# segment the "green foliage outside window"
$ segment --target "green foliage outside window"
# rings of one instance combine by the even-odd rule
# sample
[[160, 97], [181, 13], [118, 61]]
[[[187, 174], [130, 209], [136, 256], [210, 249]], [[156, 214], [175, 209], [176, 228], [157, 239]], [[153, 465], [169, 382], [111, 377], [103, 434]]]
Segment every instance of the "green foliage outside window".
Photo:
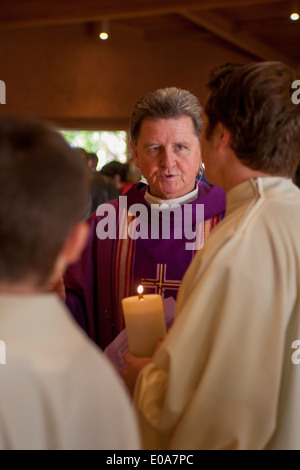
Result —
[[113, 160], [117, 160], [124, 163], [127, 159], [127, 150], [126, 131], [92, 131], [80, 130], [82, 131], [74, 130], [62, 130], [60, 131], [69, 144], [73, 147], [77, 147], [85, 149], [88, 152], [97, 154], [99, 161], [97, 168], [99, 170], [104, 164]]

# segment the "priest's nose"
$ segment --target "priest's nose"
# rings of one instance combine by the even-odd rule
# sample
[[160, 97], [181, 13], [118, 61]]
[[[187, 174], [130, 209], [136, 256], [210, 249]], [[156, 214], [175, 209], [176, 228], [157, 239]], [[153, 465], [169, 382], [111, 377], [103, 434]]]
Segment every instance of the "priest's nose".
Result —
[[176, 156], [172, 150], [170, 149], [163, 149], [162, 153], [161, 151], [160, 165], [164, 168], [173, 168], [176, 162]]

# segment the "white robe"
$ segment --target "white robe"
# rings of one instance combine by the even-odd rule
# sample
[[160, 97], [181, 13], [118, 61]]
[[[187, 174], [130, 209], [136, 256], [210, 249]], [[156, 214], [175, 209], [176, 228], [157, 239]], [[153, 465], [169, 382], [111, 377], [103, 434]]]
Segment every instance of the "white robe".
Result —
[[198, 253], [185, 274], [178, 298], [174, 325], [154, 360], [139, 374], [134, 399], [139, 415], [145, 449], [300, 449], [300, 366], [292, 363], [292, 342], [300, 338], [300, 190], [287, 178], [267, 177], [248, 181], [237, 186], [228, 192], [226, 217], [210, 234], [202, 251]]
[[54, 293], [33, 295], [0, 295], [0, 334], [1, 346], [0, 369], [0, 449], [19, 450], [36, 450], [139, 449], [140, 443], [135, 414], [126, 391], [111, 365], [100, 351], [75, 322], [66, 308]]

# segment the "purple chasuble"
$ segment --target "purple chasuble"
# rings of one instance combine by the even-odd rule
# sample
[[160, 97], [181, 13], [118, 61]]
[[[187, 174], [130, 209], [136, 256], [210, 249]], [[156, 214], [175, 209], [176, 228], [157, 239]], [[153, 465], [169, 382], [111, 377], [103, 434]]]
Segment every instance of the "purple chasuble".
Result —
[[[97, 214], [93, 213], [88, 220], [91, 230], [88, 243], [80, 259], [68, 268], [64, 278], [66, 290], [66, 303], [74, 317], [91, 338], [104, 350], [125, 326], [121, 302], [122, 298], [137, 294], [137, 286], [141, 283], [144, 287], [144, 293], [158, 293], [165, 297], [173, 296], [175, 300], [182, 279], [196, 251], [194, 246], [190, 250], [197, 229], [198, 250], [202, 246], [205, 238], [215, 225], [225, 216], [226, 193], [219, 187], [199, 181], [198, 186], [198, 195], [197, 199], [176, 209], [155, 210], [143, 199], [148, 185], [141, 183], [135, 184], [124, 196], [98, 207]], [[199, 222], [197, 205], [204, 204], [204, 221]], [[110, 236], [100, 240], [99, 236], [103, 238], [104, 228]], [[115, 234], [110, 233], [112, 217]], [[108, 212], [103, 211], [108, 204], [110, 217], [108, 222]]]

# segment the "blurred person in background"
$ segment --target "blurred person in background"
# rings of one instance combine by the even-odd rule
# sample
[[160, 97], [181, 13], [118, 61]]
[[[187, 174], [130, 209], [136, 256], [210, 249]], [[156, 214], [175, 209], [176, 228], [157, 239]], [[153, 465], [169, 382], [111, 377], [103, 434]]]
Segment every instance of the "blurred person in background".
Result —
[[111, 179], [103, 174], [96, 170], [98, 163], [98, 158], [97, 154], [89, 152], [82, 148], [78, 148], [77, 150], [86, 162], [90, 171], [90, 179], [91, 181], [90, 186], [91, 190], [90, 193], [90, 197], [86, 211], [84, 216], [84, 220], [88, 219], [91, 214], [94, 213], [99, 205], [104, 203], [119, 196], [120, 192], [116, 187]]
[[116, 187], [120, 192], [123, 195], [131, 188], [133, 183], [130, 180], [129, 167], [129, 163], [122, 163], [116, 160], [114, 160], [101, 167], [100, 174], [110, 177], [113, 181]]

